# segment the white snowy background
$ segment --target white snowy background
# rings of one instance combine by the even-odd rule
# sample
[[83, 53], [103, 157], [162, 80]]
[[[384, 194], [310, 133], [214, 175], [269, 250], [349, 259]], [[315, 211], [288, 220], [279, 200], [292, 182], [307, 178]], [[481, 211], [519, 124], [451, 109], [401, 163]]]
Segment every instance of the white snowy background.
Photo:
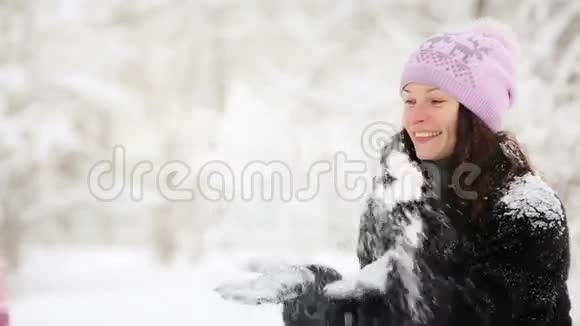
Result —
[[[509, 113], [506, 128], [513, 131], [525, 146], [534, 163], [564, 200], [571, 228], [573, 257], [569, 284], [574, 306], [575, 325], [580, 317], [580, 276], [576, 264], [580, 184], [580, 119], [580, 1], [572, 0], [536, 1], [463, 0], [457, 1], [398, 0], [99, 0], [0, 0], [0, 241], [13, 326], [57, 325], [61, 326], [262, 325], [282, 325], [279, 306], [251, 307], [223, 301], [212, 290], [219, 282], [246, 277], [241, 267], [254, 259], [288, 262], [323, 262], [347, 272], [356, 270], [355, 250], [356, 229], [364, 198], [348, 200], [335, 189], [336, 154], [343, 151], [349, 160], [365, 161], [369, 177], [374, 163], [362, 150], [361, 135], [367, 126], [382, 120], [398, 126], [402, 106], [397, 90], [401, 68], [411, 50], [429, 34], [463, 26], [478, 16], [492, 16], [510, 22], [521, 39], [518, 102]], [[293, 191], [308, 184], [308, 171], [315, 162], [329, 162], [332, 171], [321, 176], [317, 193], [308, 200], [284, 200], [275, 193], [273, 200], [240, 198], [242, 168], [252, 161], [280, 161], [290, 167]], [[126, 185], [116, 200], [100, 201], [89, 192], [89, 169], [100, 160], [112, 160], [114, 145], [124, 146], [125, 174], [118, 173], [115, 185]], [[192, 171], [181, 187], [191, 189], [194, 200], [168, 200], [161, 195], [156, 179], [165, 162], [183, 161]], [[234, 198], [211, 201], [201, 195], [219, 186], [219, 182], [196, 185], [197, 173], [205, 163], [216, 160], [226, 163], [236, 177], [222, 188]], [[132, 199], [130, 172], [140, 162], [151, 162], [152, 172], [145, 175], [142, 200]], [[274, 176], [265, 172], [267, 184]]]

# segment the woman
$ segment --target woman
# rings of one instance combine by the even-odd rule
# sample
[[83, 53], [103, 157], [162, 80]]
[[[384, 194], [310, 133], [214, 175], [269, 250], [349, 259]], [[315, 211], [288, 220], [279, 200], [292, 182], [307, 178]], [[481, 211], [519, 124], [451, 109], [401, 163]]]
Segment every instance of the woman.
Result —
[[[568, 227], [564, 209], [557, 195], [532, 169], [528, 159], [515, 139], [501, 130], [502, 117], [514, 101], [516, 44], [506, 36], [507, 28], [493, 20], [481, 20], [465, 31], [434, 36], [423, 43], [410, 57], [403, 70], [400, 89], [405, 108], [402, 119], [403, 129], [384, 148], [381, 159], [382, 173], [374, 179], [374, 188], [360, 222], [358, 242], [358, 254], [361, 270], [353, 279], [341, 280], [342, 276], [331, 269], [310, 265], [298, 270], [305, 280], [288, 284], [280, 282], [268, 298], [263, 291], [254, 291], [257, 283], [241, 287], [257, 293], [253, 301], [283, 302], [283, 321], [287, 326], [324, 325], [426, 325], [430, 326], [499, 325], [503, 326], [544, 325], [571, 326], [570, 301], [566, 284], [570, 260]], [[267, 286], [272, 286], [272, 277], [265, 277]]]
[[[571, 325], [567, 280], [569, 264], [568, 228], [564, 209], [556, 194], [531, 168], [528, 159], [514, 139], [500, 130], [503, 115], [513, 103], [515, 91], [515, 45], [506, 34], [506, 27], [494, 21], [481, 20], [468, 31], [432, 37], [421, 45], [408, 61], [402, 73], [401, 91], [405, 107], [402, 119], [404, 129], [398, 137], [410, 160], [419, 164], [432, 163], [437, 167], [430, 177], [437, 185], [438, 201], [457, 237], [449, 240], [450, 258], [427, 246], [423, 253], [426, 265], [450, 282], [441, 282], [426, 291], [437, 301], [428, 305], [431, 311], [430, 325], [463, 325], [470, 324], [499, 325]], [[368, 264], [372, 249], [367, 244], [363, 229], [359, 241], [359, 257], [362, 266]], [[470, 171], [476, 178], [463, 183], [458, 176]], [[384, 162], [392, 151], [385, 151]]]
[[[514, 101], [516, 44], [508, 38], [509, 29], [496, 21], [482, 19], [465, 31], [434, 36], [426, 41], [413, 53], [403, 69], [401, 84], [401, 94], [404, 102], [403, 129], [385, 148], [381, 160], [383, 175], [375, 179], [375, 190], [361, 219], [359, 238], [358, 255], [362, 271], [388, 257], [388, 282], [378, 282], [382, 288], [366, 287], [367, 292], [379, 292], [359, 299], [357, 308], [347, 305], [349, 323], [355, 325], [526, 325], [571, 325], [569, 296], [566, 284], [569, 266], [569, 237], [565, 211], [557, 195], [532, 169], [528, 159], [515, 139], [501, 130], [502, 118]], [[399, 192], [401, 198], [389, 197], [407, 176], [401, 172], [411, 169], [392, 166], [400, 163], [402, 154], [411, 166], [419, 166], [427, 182], [421, 184], [420, 194]], [[394, 247], [401, 243], [397, 237], [411, 224], [413, 213], [422, 221], [422, 243], [409, 245], [397, 253]], [[285, 316], [286, 325], [316, 325], [308, 316], [315, 316], [316, 307], [311, 305], [309, 314], [302, 313], [301, 303], [304, 299], [300, 297], [292, 303], [295, 314], [294, 319]], [[400, 260], [408, 252], [414, 263], [411, 269]], [[364, 292], [364, 282], [373, 283], [362, 279], [357, 280]], [[286, 303], [285, 312], [292, 310]]]

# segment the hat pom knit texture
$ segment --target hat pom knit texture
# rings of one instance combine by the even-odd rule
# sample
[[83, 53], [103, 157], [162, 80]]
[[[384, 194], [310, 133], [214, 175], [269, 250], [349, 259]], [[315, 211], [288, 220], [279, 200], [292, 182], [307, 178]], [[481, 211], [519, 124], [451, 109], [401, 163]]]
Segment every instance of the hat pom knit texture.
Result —
[[520, 57], [521, 49], [515, 33], [513, 29], [509, 26], [497, 20], [488, 17], [484, 17], [477, 20], [469, 27], [469, 30], [495, 39], [498, 41], [508, 49], [516, 60]]

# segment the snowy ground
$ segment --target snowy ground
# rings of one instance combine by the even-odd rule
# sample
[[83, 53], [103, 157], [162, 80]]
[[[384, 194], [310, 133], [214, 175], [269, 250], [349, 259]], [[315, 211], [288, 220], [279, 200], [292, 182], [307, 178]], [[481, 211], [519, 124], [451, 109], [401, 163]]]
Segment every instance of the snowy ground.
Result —
[[[78, 248], [77, 249], [32, 251], [27, 254], [25, 264], [20, 272], [9, 279], [11, 295], [10, 307], [14, 326], [56, 325], [61, 326], [147, 326], [236, 325], [281, 325], [281, 306], [249, 306], [223, 301], [212, 289], [222, 281], [243, 278], [252, 274], [243, 270], [244, 264], [251, 260], [250, 255], [238, 254], [217, 254], [206, 257], [197, 264], [193, 264], [183, 259], [168, 268], [157, 267], [144, 251]], [[351, 255], [334, 253], [330, 254], [319, 253], [310, 256], [291, 259], [292, 262], [308, 261], [329, 264], [346, 273], [354, 272], [357, 263]], [[580, 284], [574, 274], [570, 282], [572, 299], [576, 298]], [[259, 259], [271, 260], [271, 257], [263, 256]]]
[[[10, 278], [12, 319], [15, 326], [57, 325], [62, 326], [130, 326], [233, 325], [281, 325], [281, 307], [272, 305], [250, 306], [223, 301], [212, 289], [222, 281], [238, 279], [253, 274], [243, 271], [243, 266], [249, 259], [247, 255], [213, 255], [195, 266], [183, 260], [168, 268], [156, 267], [144, 252], [83, 249], [72, 250], [67, 249], [56, 254], [52, 251], [35, 251], [27, 255], [26, 264], [20, 273]], [[316, 262], [331, 263], [342, 271], [349, 272], [349, 266], [355, 267], [355, 261], [348, 256], [321, 254], [317, 257], [302, 258]]]

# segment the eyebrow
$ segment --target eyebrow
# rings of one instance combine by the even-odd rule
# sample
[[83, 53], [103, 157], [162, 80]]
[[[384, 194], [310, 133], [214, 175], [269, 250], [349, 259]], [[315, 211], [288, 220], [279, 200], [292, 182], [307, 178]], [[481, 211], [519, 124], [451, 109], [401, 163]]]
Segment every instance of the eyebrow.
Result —
[[[429, 88], [431, 89], [426, 90], [426, 93], [434, 91], [436, 91], [440, 90], [439, 88], [435, 87], [433, 88]], [[410, 93], [410, 91], [409, 90], [405, 88], [404, 90], [403, 88], [403, 92], [406, 93]]]

